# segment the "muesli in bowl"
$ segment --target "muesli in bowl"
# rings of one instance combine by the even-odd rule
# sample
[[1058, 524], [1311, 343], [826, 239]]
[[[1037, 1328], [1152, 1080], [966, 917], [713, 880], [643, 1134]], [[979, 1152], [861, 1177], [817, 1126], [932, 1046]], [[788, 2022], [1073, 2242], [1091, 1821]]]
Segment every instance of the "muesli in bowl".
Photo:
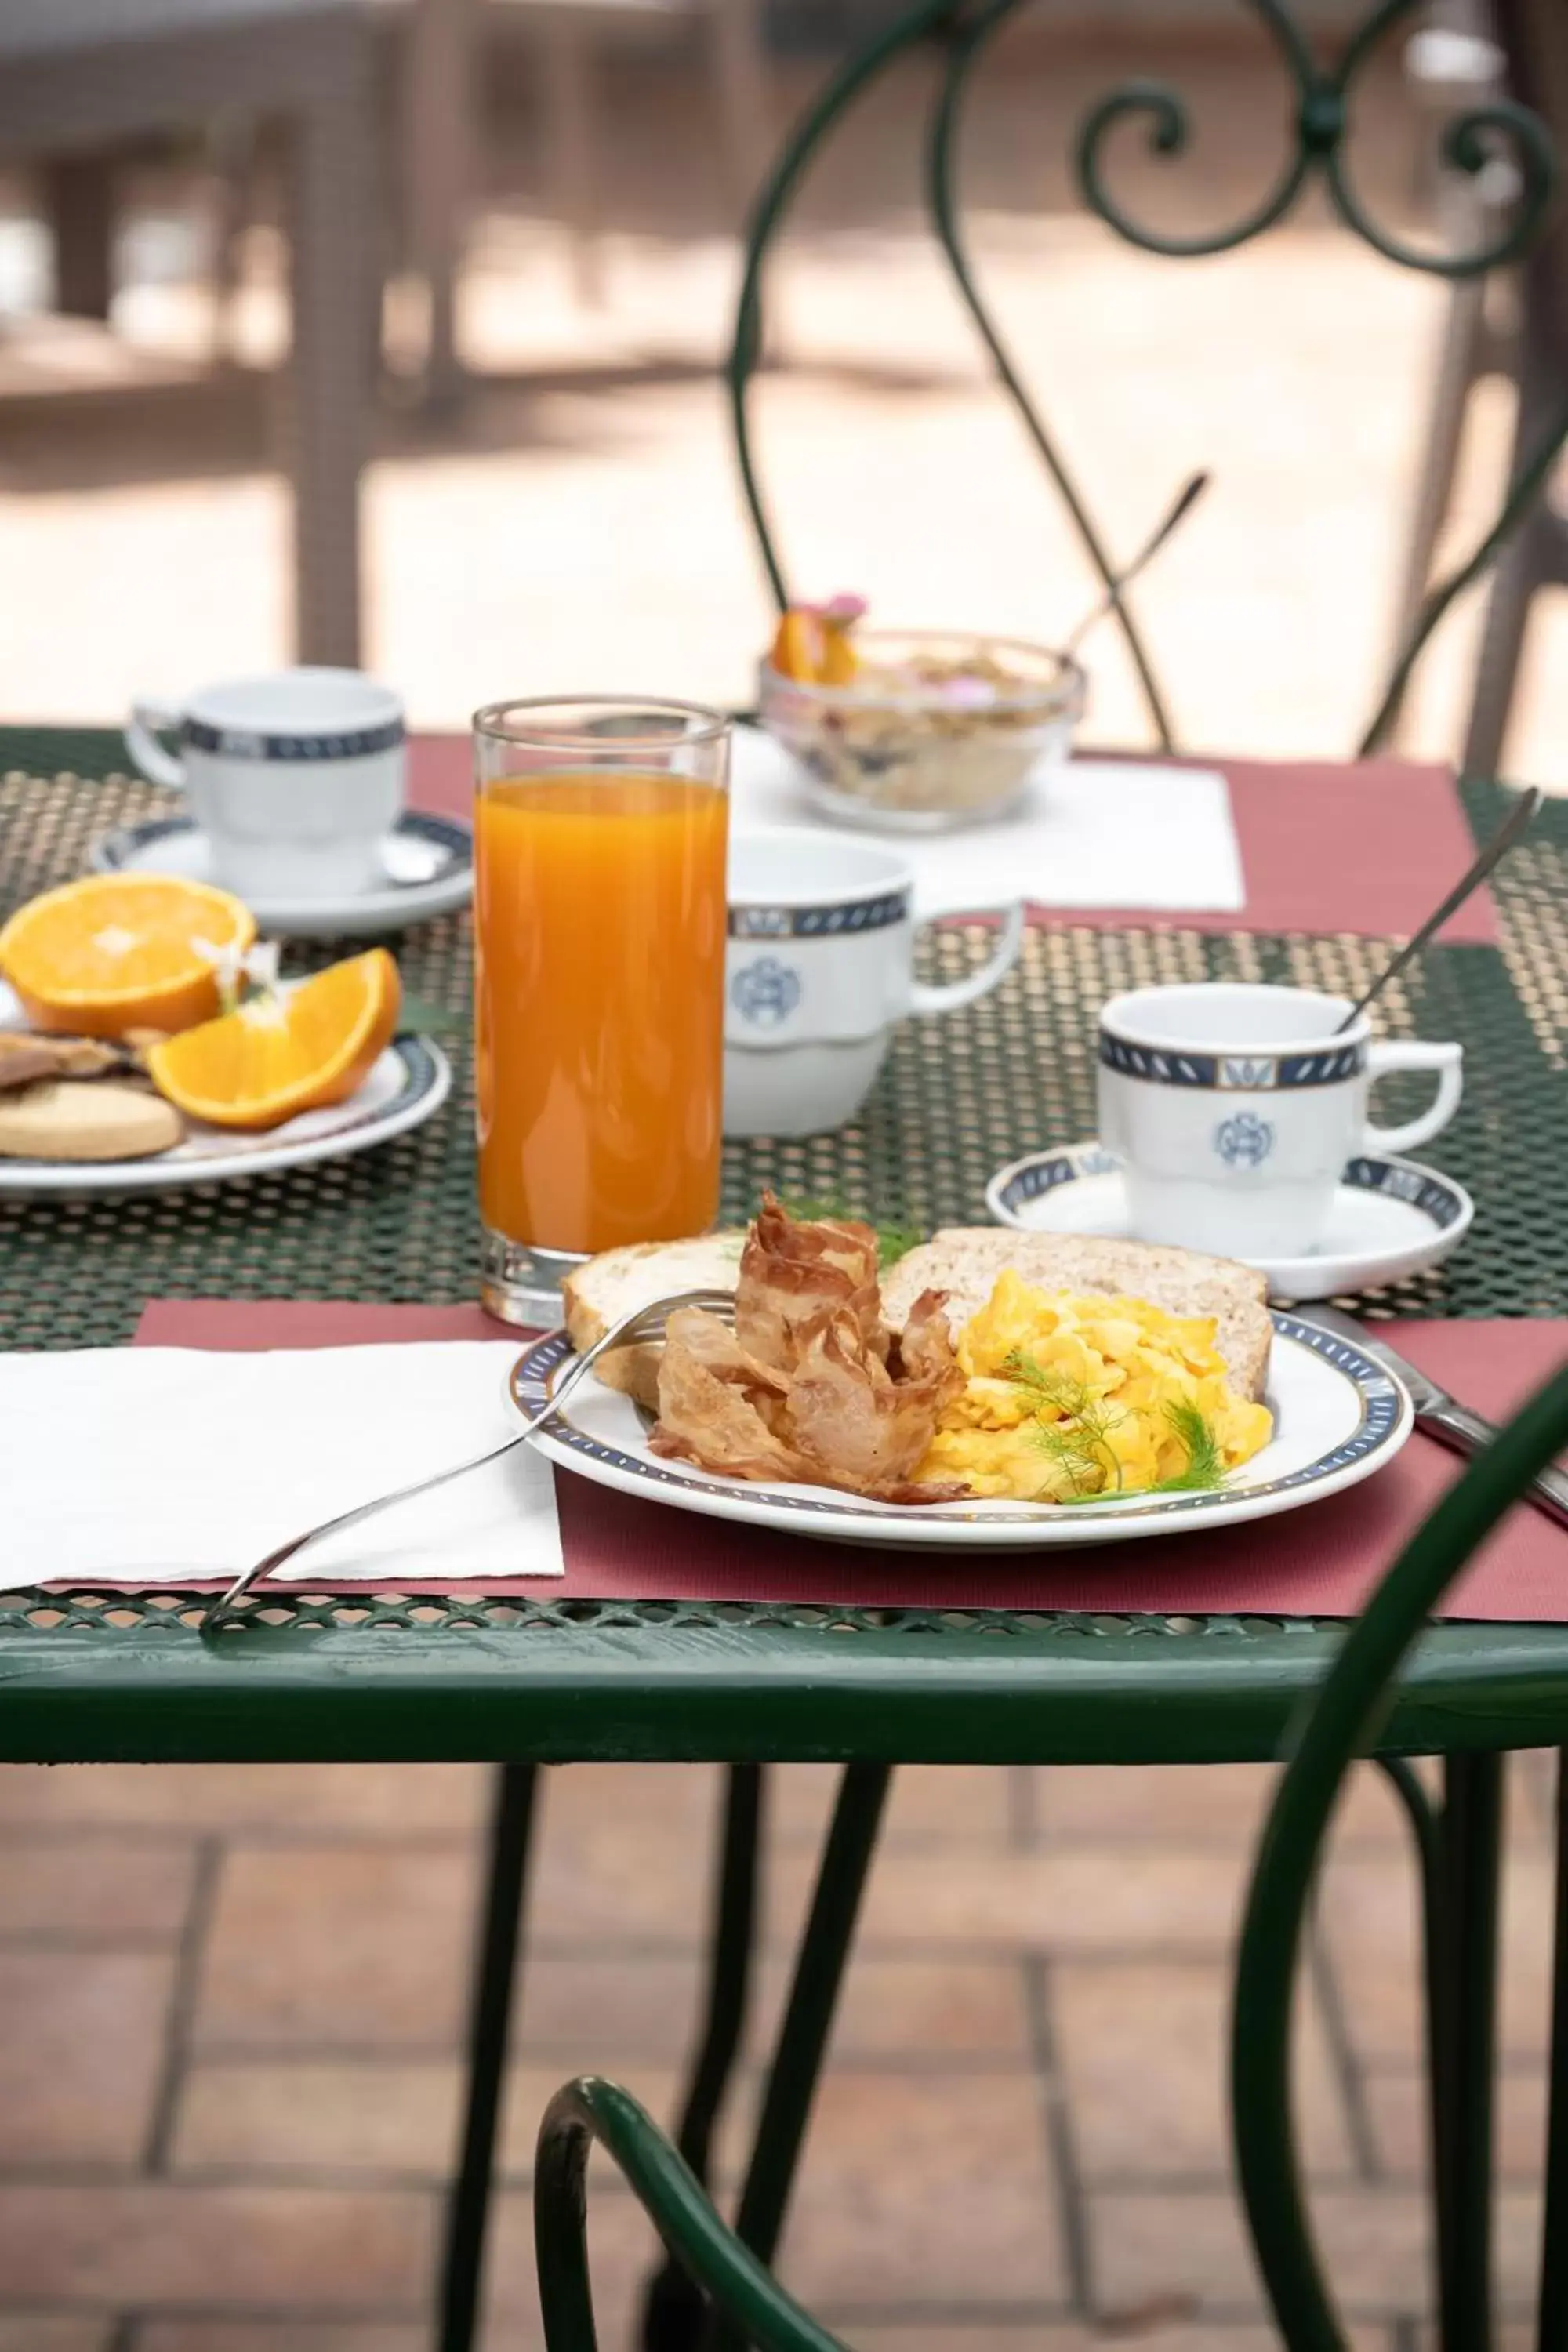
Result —
[[1034, 770], [1065, 758], [1086, 700], [1086, 675], [1069, 655], [1023, 641], [963, 632], [860, 630], [858, 601], [844, 598], [820, 609], [795, 608], [785, 614], [759, 678], [759, 709], [764, 726], [803, 765], [806, 793], [822, 812], [841, 821], [895, 831], [942, 831], [999, 817], [1018, 803]]

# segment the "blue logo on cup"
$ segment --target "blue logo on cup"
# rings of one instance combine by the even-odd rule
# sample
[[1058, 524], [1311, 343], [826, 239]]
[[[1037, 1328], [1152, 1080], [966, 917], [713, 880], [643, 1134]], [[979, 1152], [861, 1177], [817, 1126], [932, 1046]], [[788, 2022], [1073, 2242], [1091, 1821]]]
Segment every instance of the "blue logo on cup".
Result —
[[799, 1004], [802, 990], [797, 971], [767, 955], [736, 972], [731, 987], [731, 1001], [742, 1018], [759, 1027], [779, 1026]]
[[1220, 1124], [1215, 1131], [1214, 1149], [1228, 1167], [1257, 1168], [1269, 1156], [1275, 1143], [1275, 1129], [1272, 1124], [1250, 1112], [1234, 1114]]

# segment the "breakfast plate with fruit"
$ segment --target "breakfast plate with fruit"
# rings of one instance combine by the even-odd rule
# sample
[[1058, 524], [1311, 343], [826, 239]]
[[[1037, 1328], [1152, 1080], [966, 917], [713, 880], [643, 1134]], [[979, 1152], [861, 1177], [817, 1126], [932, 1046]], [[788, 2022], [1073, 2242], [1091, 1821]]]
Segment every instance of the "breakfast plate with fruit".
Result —
[[734, 1294], [733, 1314], [691, 1306], [671, 1312], [661, 1339], [605, 1352], [533, 1441], [557, 1463], [599, 1484], [720, 1518], [853, 1543], [1006, 1550], [1113, 1541], [1262, 1518], [1331, 1496], [1374, 1474], [1395, 1457], [1413, 1427], [1412, 1401], [1396, 1377], [1350, 1341], [1296, 1315], [1268, 1308], [1261, 1277], [1233, 1262], [1131, 1242], [971, 1229], [943, 1231], [882, 1270], [873, 1230], [842, 1219], [795, 1220], [771, 1196], [748, 1233], [612, 1251], [577, 1270], [566, 1283], [566, 1326], [535, 1344], [511, 1368], [508, 1396], [520, 1417], [540, 1415], [564, 1371], [629, 1312], [676, 1293]]
[[394, 959], [376, 949], [294, 982], [278, 981], [276, 950], [257, 946], [254, 919], [228, 894], [178, 877], [89, 877], [28, 902], [0, 930], [0, 1196], [146, 1192], [273, 1171], [357, 1152], [416, 1128], [439, 1109], [452, 1083], [446, 1057], [428, 1040], [397, 1034], [402, 992]]

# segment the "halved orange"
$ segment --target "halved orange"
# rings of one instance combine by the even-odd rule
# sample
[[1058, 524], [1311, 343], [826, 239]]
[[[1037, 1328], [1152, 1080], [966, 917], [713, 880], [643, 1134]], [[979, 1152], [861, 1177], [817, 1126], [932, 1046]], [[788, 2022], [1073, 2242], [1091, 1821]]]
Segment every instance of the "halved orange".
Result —
[[330, 967], [287, 994], [258, 995], [227, 1014], [169, 1038], [151, 1049], [148, 1068], [161, 1093], [186, 1116], [222, 1127], [249, 1129], [268, 1129], [302, 1112], [343, 1100], [362, 1084], [395, 1034], [401, 995], [397, 967], [386, 950], [377, 949]]
[[175, 877], [110, 875], [82, 877], [24, 904], [0, 932], [0, 971], [17, 993], [33, 1024], [43, 1029], [111, 1037], [136, 1027], [176, 1031], [216, 1015], [220, 1003], [213, 956], [227, 948], [247, 949], [257, 937], [254, 918], [239, 899], [214, 887]]

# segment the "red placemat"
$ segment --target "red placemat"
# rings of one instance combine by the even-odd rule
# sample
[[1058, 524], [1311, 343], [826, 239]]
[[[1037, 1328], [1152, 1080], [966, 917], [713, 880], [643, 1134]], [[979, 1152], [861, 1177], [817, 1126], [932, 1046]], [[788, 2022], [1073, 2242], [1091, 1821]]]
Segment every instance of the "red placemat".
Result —
[[[1072, 908], [1060, 919], [1077, 925], [1405, 937], [1412, 933], [1468, 864], [1475, 846], [1450, 774], [1443, 768], [1390, 760], [1360, 762], [1279, 763], [1216, 760], [1229, 784], [1247, 896], [1245, 908], [1211, 913]], [[416, 807], [467, 819], [472, 802], [472, 761], [468, 738], [427, 735], [412, 739], [409, 793]], [[1449, 943], [1497, 944], [1498, 931], [1494, 903], [1485, 890], [1474, 894], [1440, 934]]]
[[[735, 1600], [893, 1607], [981, 1607], [1182, 1614], [1212, 1612], [1354, 1616], [1404, 1540], [1458, 1471], [1455, 1456], [1417, 1433], [1394, 1465], [1359, 1487], [1299, 1511], [1234, 1528], [1033, 1557], [887, 1553], [741, 1528], [628, 1496], [556, 1472], [567, 1575], [563, 1583], [464, 1584], [461, 1590], [550, 1599]], [[502, 1337], [502, 1328], [474, 1309], [281, 1302], [163, 1301], [144, 1310], [135, 1343], [229, 1349]], [[1417, 1364], [1494, 1418], [1504, 1416], [1568, 1354], [1568, 1321], [1400, 1322], [1396, 1342]], [[1568, 1532], [1535, 1510], [1519, 1509], [1487, 1548], [1439, 1613], [1455, 1618], [1568, 1623]]]

